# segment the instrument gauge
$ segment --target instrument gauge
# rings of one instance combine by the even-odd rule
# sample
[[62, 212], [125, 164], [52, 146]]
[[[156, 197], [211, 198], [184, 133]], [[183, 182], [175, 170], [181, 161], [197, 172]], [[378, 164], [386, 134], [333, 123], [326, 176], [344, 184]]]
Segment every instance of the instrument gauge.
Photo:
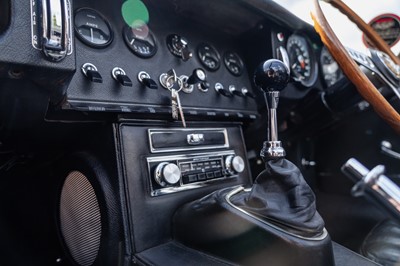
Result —
[[235, 76], [239, 76], [242, 74], [244, 66], [243, 62], [239, 56], [239, 55], [233, 52], [226, 52], [224, 55], [224, 63], [229, 72]]
[[201, 43], [198, 47], [197, 52], [198, 57], [203, 66], [207, 69], [211, 71], [215, 71], [219, 69], [220, 65], [220, 56], [218, 52], [214, 47], [210, 45], [205, 43]]
[[84, 43], [92, 47], [98, 48], [102, 48], [108, 46], [111, 42], [113, 38], [111, 28], [107, 20], [101, 15], [97, 11], [87, 8], [82, 8], [78, 10], [77, 9], [74, 21], [75, 31], [78, 38]]
[[308, 87], [312, 86], [315, 82], [317, 77], [318, 72], [317, 63], [308, 43], [306, 39], [302, 36], [297, 34], [293, 34], [288, 38], [287, 47], [289, 58], [290, 63], [291, 73], [294, 79], [302, 84], [303, 86]]
[[326, 85], [329, 87], [336, 83], [343, 75], [343, 74], [338, 64], [334, 59], [325, 46], [321, 51], [320, 61], [324, 78]]
[[133, 53], [138, 56], [144, 58], [148, 58], [154, 56], [157, 51], [157, 47], [156, 40], [154, 36], [146, 24], [141, 25], [133, 28], [134, 27], [125, 26], [123, 30], [123, 36], [126, 44]]

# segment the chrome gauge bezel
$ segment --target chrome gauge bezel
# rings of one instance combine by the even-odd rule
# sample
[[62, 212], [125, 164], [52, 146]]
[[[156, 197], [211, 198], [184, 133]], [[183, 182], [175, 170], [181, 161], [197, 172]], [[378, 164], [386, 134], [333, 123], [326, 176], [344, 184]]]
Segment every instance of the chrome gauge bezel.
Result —
[[[336, 61], [332, 56], [328, 50], [324, 45], [321, 50], [320, 57], [320, 70], [323, 76], [324, 84], [325, 82], [326, 87], [329, 87], [333, 85], [339, 81], [343, 76], [344, 75], [340, 67]], [[331, 58], [329, 59], [334, 61], [334, 62], [330, 64], [336, 63], [337, 67], [337, 68], [334, 72], [336, 73], [326, 73], [326, 71], [324, 67], [326, 65], [324, 61], [325, 61], [324, 58], [326, 56]], [[327, 78], [327, 75], [336, 75], [335, 79], [336, 80], [332, 81]]]
[[[298, 33], [294, 33], [288, 38], [286, 46], [287, 51], [289, 56], [291, 75], [295, 81], [297, 81], [305, 87], [311, 87], [316, 83], [318, 75], [318, 63], [316, 59], [316, 55], [312, 49], [309, 41], [306, 37]], [[298, 72], [295, 68], [295, 63], [292, 57], [292, 50], [294, 45], [303, 46], [298, 48], [304, 53], [306, 52], [309, 57], [303, 60], [310, 60], [307, 64], [310, 68], [309, 72], [310, 72], [309, 76], [305, 77], [298, 73]]]

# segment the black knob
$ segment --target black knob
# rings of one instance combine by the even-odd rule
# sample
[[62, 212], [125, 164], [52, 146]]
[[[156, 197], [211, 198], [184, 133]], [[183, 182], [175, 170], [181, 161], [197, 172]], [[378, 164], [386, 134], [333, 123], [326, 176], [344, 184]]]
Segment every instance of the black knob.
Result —
[[275, 59], [271, 59], [264, 62], [257, 67], [254, 74], [254, 81], [256, 85], [264, 92], [273, 91], [279, 91], [283, 90], [286, 86], [288, 82], [290, 77], [290, 73], [288, 68], [282, 61]]
[[206, 78], [206, 74], [204, 70], [200, 68], [196, 68], [198, 69], [194, 69], [191, 76], [187, 79], [187, 83], [190, 85], [195, 84], [199, 82], [205, 82]]

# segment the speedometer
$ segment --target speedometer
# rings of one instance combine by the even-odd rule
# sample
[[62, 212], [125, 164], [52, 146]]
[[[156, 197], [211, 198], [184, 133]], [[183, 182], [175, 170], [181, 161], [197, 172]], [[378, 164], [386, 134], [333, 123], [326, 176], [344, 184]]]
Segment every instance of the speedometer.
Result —
[[315, 82], [317, 77], [317, 73], [318, 69], [314, 54], [312, 52], [305, 37], [297, 34], [294, 34], [289, 37], [287, 44], [287, 49], [289, 57], [291, 72], [294, 79], [299, 82], [304, 86], [308, 87], [312, 86]]

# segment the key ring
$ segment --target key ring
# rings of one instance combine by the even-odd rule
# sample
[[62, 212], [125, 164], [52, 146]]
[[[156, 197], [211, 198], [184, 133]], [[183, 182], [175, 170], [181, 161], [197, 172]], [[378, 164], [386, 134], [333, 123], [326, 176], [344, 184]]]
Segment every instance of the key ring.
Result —
[[179, 86], [179, 89], [175, 91], [177, 91], [178, 92], [182, 90], [184, 86], [184, 81], [179, 77], [177, 77], [176, 72], [172, 69], [166, 73], [162, 73], [159, 77], [160, 84], [166, 89], [171, 90], [175, 83], [177, 82]]
[[[166, 81], [167, 89], [171, 91], [172, 91], [172, 87], [173, 87], [175, 83], [174, 80], [174, 76], [170, 76], [166, 79]], [[175, 91], [177, 92], [176, 93], [180, 92], [183, 88], [183, 84], [184, 84], [182, 80], [183, 79], [179, 79], [181, 78], [175, 76], [176, 77], [176, 81], [178, 84], [179, 85], [179, 89]]]

